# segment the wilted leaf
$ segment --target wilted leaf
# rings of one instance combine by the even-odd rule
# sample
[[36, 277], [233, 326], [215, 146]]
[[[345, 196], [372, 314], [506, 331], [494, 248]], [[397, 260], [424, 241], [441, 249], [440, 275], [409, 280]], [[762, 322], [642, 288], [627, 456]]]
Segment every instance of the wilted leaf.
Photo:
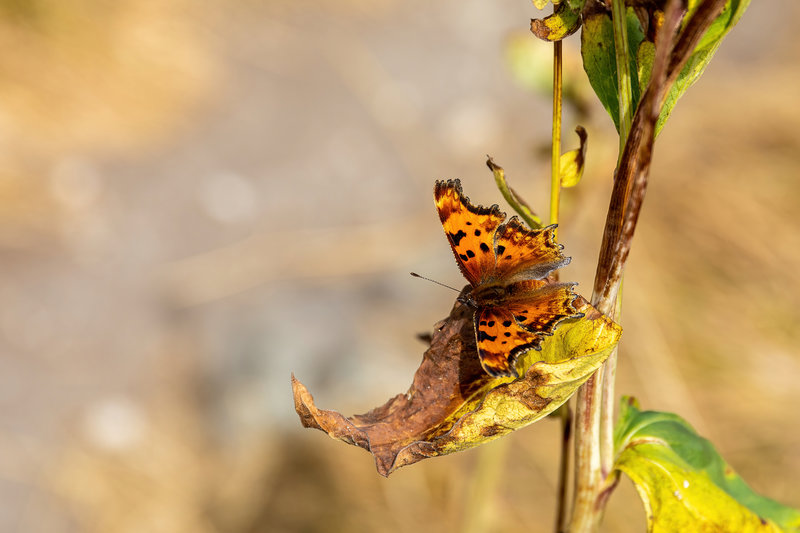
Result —
[[576, 305], [585, 317], [564, 321], [543, 344], [541, 351], [532, 350], [522, 355], [518, 361], [522, 378], [492, 378], [481, 369], [477, 354], [471, 308], [457, 303], [448, 318], [437, 324], [430, 347], [425, 353], [408, 392], [394, 397], [385, 404], [362, 415], [346, 417], [336, 412], [317, 409], [307, 389], [293, 377], [292, 382], [296, 409], [304, 426], [323, 430], [332, 437], [363, 448], [373, 453], [379, 473], [386, 476], [398, 468], [427, 458], [454, 452], [481, 444], [541, 419], [565, 402], [574, 392], [605, 360], [621, 334], [621, 328], [602, 315], [580, 298]]
[[554, 8], [554, 13], [542, 19], [531, 19], [531, 30], [538, 38], [548, 41], [557, 41], [561, 40], [577, 31], [581, 24], [581, 15], [582, 5], [574, 6], [569, 2], [563, 2]]
[[533, 229], [537, 229], [543, 226], [541, 217], [534, 212], [528, 203], [521, 198], [508, 184], [504, 173], [504, 169], [495, 163], [491, 157], [487, 155], [487, 165], [492, 172], [497, 186], [503, 196], [506, 200], [523, 220]]
[[634, 400], [623, 397], [620, 419], [615, 432], [615, 445], [617, 452], [615, 468], [625, 473], [633, 480], [645, 506], [649, 532], [696, 531], [747, 532], [800, 532], [800, 513], [754, 492], [721, 457], [709, 441], [699, 436], [686, 421], [674, 414], [654, 411], [640, 411]]
[[561, 186], [567, 188], [577, 185], [581, 180], [584, 168], [587, 143], [587, 134], [585, 129], [579, 125], [575, 130], [579, 137], [580, 141], [580, 145], [578, 149], [571, 150], [561, 155], [560, 160], [560, 166]]
[[[616, 127], [619, 131], [619, 115], [618, 86], [613, 27], [610, 15], [602, 10], [584, 16], [581, 38], [581, 52], [585, 69], [591, 85], [601, 102], [613, 120]], [[629, 49], [630, 72], [637, 72], [636, 52], [644, 37], [638, 18], [632, 9], [628, 9], [626, 14]], [[640, 85], [636, 77], [631, 77], [632, 102], [638, 102], [640, 98]]]

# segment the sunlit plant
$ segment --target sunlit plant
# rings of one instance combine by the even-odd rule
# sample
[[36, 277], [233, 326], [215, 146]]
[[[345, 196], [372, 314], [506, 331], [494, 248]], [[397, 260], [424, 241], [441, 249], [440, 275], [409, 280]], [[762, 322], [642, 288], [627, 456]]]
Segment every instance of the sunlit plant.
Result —
[[[552, 0], [553, 15], [531, 21], [532, 34], [553, 44], [553, 108], [551, 193], [548, 225], [508, 186], [503, 169], [490, 158], [487, 163], [502, 194], [526, 225], [506, 218], [496, 207], [486, 208], [470, 204], [456, 182], [437, 182], [435, 197], [441, 221], [460, 267], [470, 285], [461, 293], [448, 317], [435, 325], [430, 345], [408, 391], [365, 414], [348, 417], [316, 408], [308, 390], [292, 376], [296, 409], [303, 424], [370, 451], [382, 476], [418, 461], [479, 445], [551, 415], [561, 417], [565, 434], [555, 531], [589, 532], [598, 530], [606, 504], [623, 473], [633, 481], [645, 507], [648, 531], [800, 531], [800, 512], [754, 493], [708, 442], [677, 414], [642, 410], [634, 398], [615, 396], [614, 382], [620, 326], [613, 321], [622, 308], [620, 285], [646, 190], [654, 143], [681, 95], [700, 77], [721, 42], [743, 14], [750, 0]], [[562, 40], [580, 31], [582, 63], [589, 82], [619, 132], [619, 154], [591, 298], [572, 293], [571, 284], [558, 281], [557, 268], [567, 262], [555, 241], [561, 189], [578, 185], [583, 173], [587, 135], [578, 125], [579, 147], [562, 153]], [[571, 491], [567, 491], [567, 445], [573, 448], [575, 464]], [[538, 9], [545, 8], [549, 0], [532, 0]], [[574, 417], [566, 402], [574, 396]], [[614, 408], [620, 404], [619, 419], [614, 421]], [[503, 255], [513, 245], [516, 254]]]

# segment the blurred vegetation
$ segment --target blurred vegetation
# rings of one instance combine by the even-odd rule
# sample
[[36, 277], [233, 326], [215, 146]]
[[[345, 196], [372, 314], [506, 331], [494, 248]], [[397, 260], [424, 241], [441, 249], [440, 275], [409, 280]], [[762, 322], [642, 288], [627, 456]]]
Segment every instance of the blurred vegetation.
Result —
[[[472, 474], [479, 466], [472, 452], [436, 459], [380, 479], [368, 455], [300, 429], [291, 406], [290, 369], [319, 391], [317, 402], [360, 412], [407, 388], [423, 349], [414, 336], [448, 313], [452, 295], [407, 279], [412, 268], [448, 283], [459, 278], [429, 199], [433, 178], [462, 177], [479, 204], [499, 201], [482, 160], [489, 151], [519, 180], [531, 176], [523, 195], [532, 202], [546, 187], [546, 161], [534, 149], [550, 130], [548, 101], [515, 84], [503, 62], [503, 44], [535, 14], [526, 2], [500, 7], [489, 2], [248, 2], [3, 0], [0, 11], [0, 255], [0, 531], [80, 532], [463, 531]], [[659, 140], [647, 199], [626, 279], [626, 309], [618, 388], [637, 396], [644, 406], [678, 412], [705, 436], [756, 491], [795, 507], [800, 505], [797, 404], [800, 234], [797, 218], [800, 109], [796, 102], [798, 48], [791, 23], [800, 12], [792, 2], [755, 2], [697, 86], [677, 105]], [[488, 531], [550, 530], [556, 474], [557, 423], [544, 422], [509, 437], [497, 493], [487, 497]], [[611, 120], [595, 105], [585, 123], [591, 139], [582, 186], [565, 194], [561, 238], [573, 260], [569, 277], [590, 288], [616, 146]], [[604, 531], [642, 531], [645, 516], [628, 484], [611, 500]]]

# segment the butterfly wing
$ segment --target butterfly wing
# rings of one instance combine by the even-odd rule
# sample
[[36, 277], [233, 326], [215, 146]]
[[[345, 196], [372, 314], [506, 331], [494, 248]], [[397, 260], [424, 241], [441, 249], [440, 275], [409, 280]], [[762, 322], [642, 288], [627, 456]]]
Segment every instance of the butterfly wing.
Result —
[[514, 282], [508, 289], [509, 296], [504, 303], [505, 308], [511, 313], [516, 323], [523, 328], [531, 332], [546, 335], [551, 334], [559, 322], [568, 318], [577, 318], [584, 316], [574, 308], [574, 301], [577, 297], [573, 289], [575, 283], [555, 283], [547, 281], [533, 280]]
[[496, 307], [478, 309], [475, 313], [475, 327], [477, 347], [481, 365], [488, 374], [494, 377], [519, 377], [515, 365], [518, 355], [530, 349], [540, 349], [542, 335], [530, 331], [520, 326], [514, 318], [512, 312], [507, 309]]
[[516, 278], [525, 279], [543, 279], [554, 270], [568, 264], [570, 259], [562, 254], [563, 246], [555, 241], [555, 225], [536, 230], [527, 229], [516, 217], [512, 217], [507, 223], [499, 228], [496, 235], [495, 249], [497, 258], [496, 263], [496, 277], [511, 281]]
[[495, 234], [506, 216], [496, 205], [489, 207], [473, 206], [463, 194], [459, 180], [436, 181], [434, 193], [436, 208], [459, 267], [466, 279], [473, 287], [494, 276], [495, 270]]
[[515, 366], [518, 356], [530, 349], [540, 349], [544, 336], [551, 335], [558, 323], [568, 318], [577, 318], [583, 315], [575, 310], [573, 303], [576, 297], [571, 283], [553, 283], [546, 281], [532, 280], [519, 282], [511, 286], [511, 295], [502, 307], [491, 307], [479, 308], [475, 314], [475, 331], [480, 361], [485, 371], [494, 377], [509, 376], [518, 376]]

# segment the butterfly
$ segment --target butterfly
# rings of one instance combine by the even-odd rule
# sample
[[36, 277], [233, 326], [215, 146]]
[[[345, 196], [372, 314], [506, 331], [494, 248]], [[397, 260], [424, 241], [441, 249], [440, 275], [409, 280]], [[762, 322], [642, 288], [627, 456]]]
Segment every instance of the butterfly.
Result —
[[545, 335], [551, 335], [558, 323], [565, 319], [583, 317], [573, 306], [576, 295], [573, 291], [574, 283], [559, 283], [548, 277], [551, 272], [571, 262], [562, 253], [563, 246], [555, 241], [555, 225], [535, 230], [527, 229], [515, 216], [504, 223], [506, 216], [496, 204], [489, 207], [474, 206], [462, 192], [460, 180], [436, 181], [434, 192], [436, 208], [460, 270], [472, 287], [458, 297], [460, 302], [474, 309], [474, 325], [478, 355], [483, 369], [492, 377], [519, 376], [515, 364], [519, 355], [531, 349], [540, 350]]

